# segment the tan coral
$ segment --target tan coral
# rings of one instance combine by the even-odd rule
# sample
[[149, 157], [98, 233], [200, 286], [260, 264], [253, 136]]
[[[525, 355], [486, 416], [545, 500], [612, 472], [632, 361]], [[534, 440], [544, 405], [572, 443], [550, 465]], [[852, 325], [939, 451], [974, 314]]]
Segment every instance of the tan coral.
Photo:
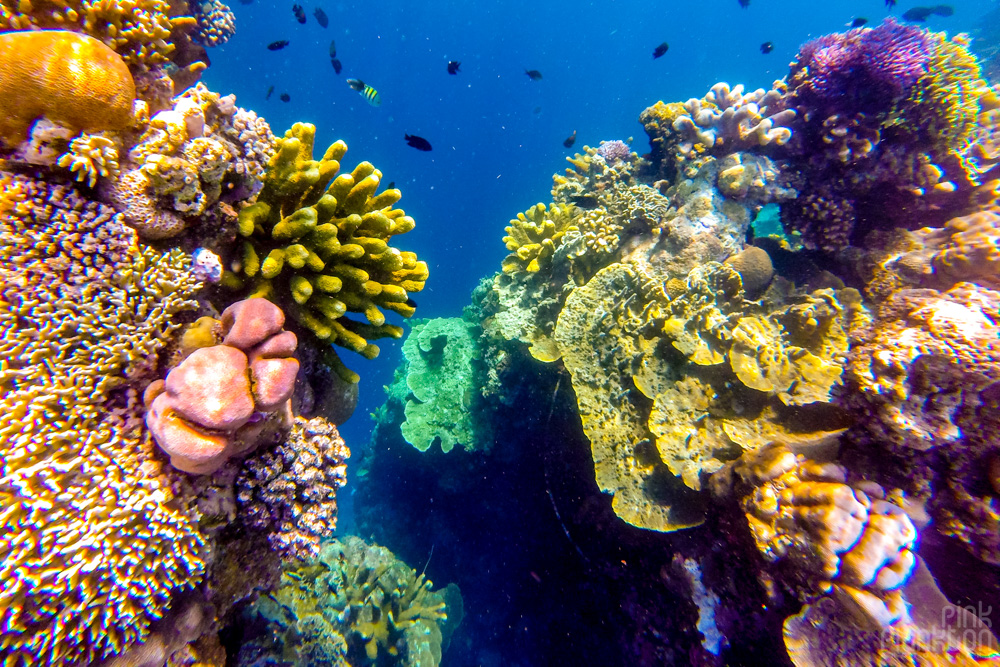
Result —
[[114, 178], [119, 174], [118, 151], [115, 142], [104, 136], [84, 134], [76, 138], [71, 142], [69, 151], [61, 156], [57, 162], [58, 166], [69, 169], [77, 181], [86, 181], [89, 187], [94, 187], [99, 177], [106, 178]]
[[556, 248], [562, 241], [563, 235], [570, 231], [579, 231], [574, 219], [574, 210], [572, 206], [553, 204], [548, 207], [540, 203], [520, 214], [506, 227], [507, 235], [503, 240], [511, 254], [503, 261], [503, 272], [508, 273], [521, 270], [531, 273], [537, 272], [550, 262]]

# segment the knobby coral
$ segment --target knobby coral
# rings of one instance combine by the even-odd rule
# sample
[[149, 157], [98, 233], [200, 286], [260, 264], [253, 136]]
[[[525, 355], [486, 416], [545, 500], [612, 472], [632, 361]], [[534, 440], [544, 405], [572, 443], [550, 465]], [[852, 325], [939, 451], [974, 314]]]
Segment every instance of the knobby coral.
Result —
[[[402, 336], [402, 328], [386, 323], [382, 308], [409, 318], [416, 310], [409, 293], [421, 290], [428, 275], [427, 266], [413, 254], [388, 245], [393, 236], [411, 231], [416, 223], [393, 205], [402, 197], [399, 190], [391, 189], [375, 195], [383, 175], [368, 162], [361, 162], [351, 173], [337, 174], [347, 147], [341, 140], [331, 145], [320, 160], [312, 160], [315, 126], [296, 123], [278, 143], [278, 152], [270, 159], [258, 200], [239, 212], [239, 234], [243, 238], [241, 254], [223, 280], [231, 286], [249, 290], [251, 296], [262, 296], [279, 302], [298, 323], [321, 340], [327, 340], [372, 359], [380, 352], [372, 339]], [[359, 377], [335, 358], [338, 372], [346, 381], [357, 382]], [[347, 312], [363, 313], [364, 322], [347, 317]]]

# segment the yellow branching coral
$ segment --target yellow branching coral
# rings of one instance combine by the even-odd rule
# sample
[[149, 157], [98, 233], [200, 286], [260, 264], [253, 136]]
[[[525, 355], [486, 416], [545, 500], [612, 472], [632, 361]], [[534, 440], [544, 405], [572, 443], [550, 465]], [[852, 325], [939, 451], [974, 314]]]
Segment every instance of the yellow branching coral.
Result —
[[195, 18], [184, 16], [170, 17], [170, 3], [166, 0], [27, 0], [0, 0], [0, 30], [66, 29], [85, 34], [102, 41], [131, 65], [141, 64], [148, 65], [165, 63], [174, 46], [169, 42], [171, 31], [175, 28], [195, 26]]
[[537, 272], [550, 262], [553, 254], [562, 241], [564, 235], [570, 231], [579, 231], [575, 223], [575, 209], [570, 205], [551, 204], [548, 208], [543, 203], [538, 203], [512, 220], [506, 229], [507, 235], [503, 240], [507, 248], [513, 253], [503, 260], [502, 269], [506, 274], [521, 270], [531, 273]]
[[114, 141], [104, 136], [83, 134], [71, 142], [69, 151], [61, 156], [57, 163], [59, 167], [67, 168], [73, 173], [76, 180], [81, 182], [86, 181], [89, 187], [95, 187], [98, 177], [115, 177], [119, 174], [118, 152]]
[[97, 40], [88, 36], [66, 31], [33, 31], [0, 34], [0, 140], [14, 145], [25, 140], [31, 123], [41, 117], [81, 131], [122, 130], [131, 123], [135, 88], [131, 74], [120, 56]]
[[[422, 290], [429, 271], [413, 252], [401, 251], [388, 245], [393, 236], [411, 231], [416, 223], [400, 209], [392, 208], [402, 195], [395, 188], [376, 194], [383, 174], [366, 161], [359, 164], [352, 172], [337, 175], [347, 147], [341, 140], [331, 145], [320, 160], [312, 160], [315, 126], [296, 123], [279, 142], [278, 151], [270, 160], [258, 201], [239, 212], [239, 233], [243, 240], [241, 257], [224, 279], [230, 286], [249, 288], [250, 296], [261, 296], [277, 302], [294, 319], [321, 340], [327, 340], [372, 359], [380, 350], [371, 340], [384, 337], [400, 338], [403, 329], [386, 323], [382, 308], [409, 318], [416, 309], [408, 294]], [[346, 381], [357, 382], [359, 377], [336, 360], [338, 371]], [[364, 314], [364, 322], [345, 316], [349, 312]]]
[[151, 622], [163, 614], [172, 593], [195, 585], [204, 573], [206, 548], [184, 498], [176, 495], [169, 474], [155, 458], [152, 442], [140, 431], [140, 402], [135, 383], [155, 367], [157, 354], [177, 325], [170, 317], [195, 305], [189, 298], [200, 285], [189, 275], [190, 261], [179, 251], [164, 253], [136, 247], [135, 236], [110, 209], [85, 200], [67, 188], [0, 173], [0, 455], [0, 580], [0, 650], [9, 665], [79, 665], [97, 661], [147, 636]]

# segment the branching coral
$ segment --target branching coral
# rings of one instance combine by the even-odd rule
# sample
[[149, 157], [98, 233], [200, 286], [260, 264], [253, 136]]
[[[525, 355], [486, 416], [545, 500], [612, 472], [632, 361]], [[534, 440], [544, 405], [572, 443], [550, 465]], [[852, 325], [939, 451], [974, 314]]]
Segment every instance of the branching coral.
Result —
[[573, 206], [554, 204], [548, 207], [540, 202], [512, 220], [506, 229], [507, 233], [503, 240], [507, 248], [511, 253], [503, 262], [502, 269], [506, 273], [517, 271], [537, 272], [550, 263], [553, 254], [567, 232], [579, 230], [575, 223]]
[[116, 52], [130, 65], [153, 65], [165, 63], [174, 46], [168, 41], [173, 29], [194, 26], [194, 18], [183, 16], [170, 17], [170, 4], [165, 0], [104, 0], [97, 2], [87, 0], [29, 1], [0, 0], [0, 29], [16, 31], [66, 29], [96, 38]]
[[[392, 208], [402, 195], [395, 188], [376, 195], [382, 173], [364, 161], [351, 172], [337, 175], [347, 147], [342, 141], [332, 144], [320, 160], [312, 160], [315, 126], [297, 123], [286, 133], [268, 167], [258, 201], [239, 212], [239, 234], [243, 237], [242, 254], [225, 280], [234, 287], [248, 287], [252, 295], [279, 301], [297, 322], [321, 340], [327, 340], [372, 359], [380, 350], [371, 340], [383, 337], [402, 337], [402, 328], [386, 323], [382, 308], [409, 318], [416, 309], [408, 294], [422, 290], [428, 274], [427, 266], [412, 253], [388, 246], [392, 237], [412, 230], [415, 222], [400, 209]], [[358, 376], [337, 361], [338, 371], [346, 381], [357, 382]], [[348, 312], [362, 313], [365, 321], [357, 321], [346, 316]]]
[[321, 541], [333, 536], [337, 523], [337, 490], [346, 484], [346, 461], [350, 452], [334, 426], [322, 418], [307, 419], [298, 416], [287, 439], [270, 449], [248, 459], [236, 480], [237, 497], [242, 518], [254, 529], [267, 531], [269, 543], [285, 560], [310, 560], [318, 556]]
[[118, 156], [118, 151], [114, 141], [104, 136], [84, 134], [76, 138], [71, 142], [69, 151], [61, 156], [57, 163], [59, 167], [67, 168], [74, 174], [77, 181], [86, 181], [89, 187], [95, 187], [98, 177], [111, 178], [117, 177], [119, 171]]
[[0, 173], [0, 235], [3, 260], [0, 264], [0, 457], [0, 515], [3, 589], [0, 593], [0, 650], [11, 664], [77, 665], [96, 661], [144, 638], [151, 622], [163, 614], [171, 594], [197, 584], [205, 568], [205, 544], [188, 509], [188, 499], [175, 491], [169, 470], [161, 470], [151, 442], [141, 434], [136, 383], [154, 369], [157, 354], [177, 327], [171, 317], [194, 306], [190, 298], [199, 285], [188, 274], [189, 262], [182, 253], [137, 249], [133, 234], [109, 208], [86, 201], [68, 189]]
[[441, 660], [442, 626], [447, 620], [447, 607], [442, 595], [431, 590], [432, 583], [397, 559], [384, 547], [369, 545], [354, 536], [325, 544], [316, 560], [290, 568], [284, 573], [277, 591], [258, 602], [257, 611], [269, 623], [278, 639], [280, 652], [285, 659], [303, 661], [310, 656], [330, 656], [322, 664], [347, 664], [346, 657], [352, 662], [393, 659], [399, 664], [423, 667], [437, 667]]
[[131, 74], [120, 56], [97, 40], [85, 35], [56, 30], [50, 31], [0, 33], [0, 140], [15, 145], [27, 139], [29, 126], [40, 116], [80, 131], [123, 130], [131, 123], [135, 88]]

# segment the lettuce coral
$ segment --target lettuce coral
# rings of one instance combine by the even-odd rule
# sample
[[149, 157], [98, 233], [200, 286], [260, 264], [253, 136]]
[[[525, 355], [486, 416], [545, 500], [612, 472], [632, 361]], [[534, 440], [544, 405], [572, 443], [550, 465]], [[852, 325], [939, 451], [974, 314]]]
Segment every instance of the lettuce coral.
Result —
[[[251, 295], [278, 301], [294, 320], [321, 340], [327, 340], [372, 359], [380, 352], [372, 339], [402, 336], [402, 328], [386, 323], [382, 308], [410, 318], [416, 308], [408, 294], [422, 290], [428, 274], [427, 266], [411, 252], [401, 251], [388, 244], [392, 237], [413, 230], [415, 223], [403, 210], [392, 208], [402, 195], [395, 188], [376, 194], [382, 174], [366, 161], [359, 164], [351, 173], [337, 174], [347, 147], [341, 140], [330, 146], [320, 160], [312, 160], [315, 126], [296, 123], [278, 143], [278, 150], [268, 163], [263, 188], [256, 201], [239, 212], [239, 234], [243, 238], [241, 255], [223, 281], [234, 287], [248, 289]], [[357, 382], [359, 377], [334, 358], [338, 372], [345, 381]], [[363, 313], [364, 322], [347, 317], [347, 312]]]
[[492, 435], [487, 425], [479, 419], [473, 405], [477, 390], [477, 372], [475, 364], [480, 356], [479, 344], [474, 331], [475, 327], [459, 318], [436, 318], [415, 325], [403, 345], [403, 354], [406, 360], [406, 385], [410, 394], [405, 405], [405, 420], [401, 426], [402, 436], [418, 450], [425, 452], [436, 442], [440, 443], [442, 452], [447, 453], [458, 443], [468, 450], [488, 451], [492, 444]]
[[70, 189], [0, 172], [0, 360], [0, 439], [2, 470], [0, 477], [0, 549], [4, 554], [0, 577], [5, 582], [0, 596], [0, 650], [10, 664], [78, 665], [97, 661], [145, 637], [152, 622], [163, 614], [173, 593], [195, 586], [205, 572], [206, 546], [185, 496], [168, 470], [158, 462], [151, 441], [142, 435], [137, 383], [154, 371], [158, 354], [178, 326], [171, 317], [196, 305], [190, 299], [200, 285], [189, 275], [190, 262], [180, 251], [162, 252], [136, 246], [134, 235], [108, 207], [87, 201]]
[[0, 34], [0, 140], [15, 145], [27, 139], [29, 126], [41, 116], [79, 131], [124, 130], [133, 121], [132, 109], [136, 94], [134, 82], [126, 64], [114, 51], [92, 37], [63, 30], [15, 32]]

